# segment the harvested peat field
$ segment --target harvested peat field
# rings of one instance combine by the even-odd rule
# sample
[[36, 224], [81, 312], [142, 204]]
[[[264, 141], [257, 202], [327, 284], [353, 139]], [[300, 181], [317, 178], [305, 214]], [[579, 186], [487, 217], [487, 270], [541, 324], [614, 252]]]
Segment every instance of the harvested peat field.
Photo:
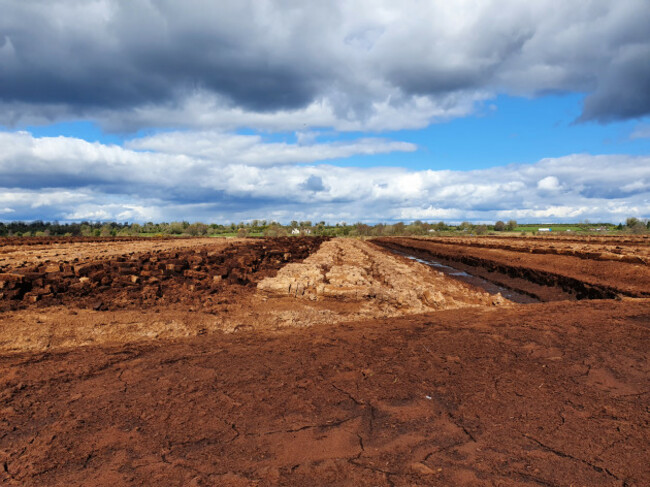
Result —
[[0, 484], [8, 486], [420, 486], [650, 486], [650, 239], [642, 237], [543, 237], [324, 239], [319, 237], [223, 239], [8, 238], [0, 240]]

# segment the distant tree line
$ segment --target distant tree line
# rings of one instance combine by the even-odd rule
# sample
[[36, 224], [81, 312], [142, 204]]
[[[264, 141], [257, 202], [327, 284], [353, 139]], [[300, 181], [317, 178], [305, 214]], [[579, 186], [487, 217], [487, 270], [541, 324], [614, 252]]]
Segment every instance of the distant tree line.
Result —
[[[177, 222], [147, 223], [88, 222], [68, 223], [37, 221], [0, 223], [0, 236], [81, 236], [92, 237], [115, 236], [275, 236], [298, 235], [347, 236], [414, 236], [454, 234], [484, 235], [492, 233], [519, 231], [535, 233], [538, 227], [553, 226], [548, 224], [530, 224], [520, 225], [514, 219], [507, 222], [498, 221], [494, 224], [475, 224], [468, 222], [453, 225], [443, 222], [429, 223], [418, 220], [411, 222], [381, 223], [370, 225], [360, 222], [349, 224], [343, 222], [332, 225], [322, 221], [315, 223], [308, 221], [291, 221], [289, 225], [283, 225], [274, 221], [261, 220], [224, 224], [206, 224], [199, 222], [190, 223], [186, 221]], [[570, 224], [576, 229], [586, 232], [606, 230], [637, 234], [650, 233], [650, 220], [632, 217], [617, 226], [609, 223], [586, 223]]]

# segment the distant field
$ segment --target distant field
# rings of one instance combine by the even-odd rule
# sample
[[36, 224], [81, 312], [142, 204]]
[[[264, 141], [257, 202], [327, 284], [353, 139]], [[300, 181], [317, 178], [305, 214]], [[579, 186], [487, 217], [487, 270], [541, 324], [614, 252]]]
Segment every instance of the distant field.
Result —
[[[620, 230], [615, 226], [592, 226], [588, 227], [568, 224], [546, 224], [548, 225], [541, 224], [537, 225], [518, 225], [512, 232], [535, 232], [539, 230], [539, 228], [550, 228], [552, 232], [568, 232], [566, 231], [581, 233], [590, 233], [595, 232], [602, 233], [615, 232]], [[602, 228], [605, 230], [597, 230], [597, 228]]]

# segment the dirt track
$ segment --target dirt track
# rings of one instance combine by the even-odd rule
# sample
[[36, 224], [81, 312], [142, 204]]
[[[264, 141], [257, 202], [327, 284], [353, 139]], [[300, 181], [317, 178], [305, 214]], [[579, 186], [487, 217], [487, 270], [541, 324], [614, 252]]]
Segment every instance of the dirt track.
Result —
[[[0, 313], [0, 481], [4, 485], [168, 485], [191, 486], [234, 485], [400, 485], [650, 486], [650, 363], [650, 300], [625, 298], [624, 293], [639, 290], [650, 268], [629, 263], [632, 278], [606, 280], [603, 267], [614, 263], [575, 256], [559, 267], [556, 256], [456, 245], [426, 244], [457, 249], [457, 254], [531, 270], [530, 275], [556, 274], [562, 277], [543, 286], [553, 302], [519, 305], [498, 300], [430, 269], [362, 242], [312, 244], [295, 240], [291, 257], [273, 253], [270, 241], [256, 240], [224, 246], [220, 241], [197, 246], [206, 277], [183, 274], [192, 267], [162, 275], [170, 296], [178, 293], [178, 303], [162, 299], [133, 300], [136, 287], [102, 290], [107, 309], [94, 309], [62, 292], [53, 306], [21, 296], [19, 309]], [[618, 299], [585, 300], [567, 285], [567, 279], [613, 289]], [[224, 273], [208, 254], [236, 263], [236, 255], [256, 256], [257, 270], [243, 260]], [[160, 248], [157, 254], [142, 245], [130, 258], [145, 265], [151, 257], [167, 257], [173, 250]], [[202, 287], [189, 288], [217, 275], [222, 279], [208, 305]], [[488, 270], [486, 275], [529, 290], [526, 279]], [[124, 253], [93, 261], [109, 271]], [[445, 298], [427, 301], [427, 290]], [[28, 272], [20, 267], [8, 269], [13, 273]], [[570, 300], [556, 300], [563, 292]]]

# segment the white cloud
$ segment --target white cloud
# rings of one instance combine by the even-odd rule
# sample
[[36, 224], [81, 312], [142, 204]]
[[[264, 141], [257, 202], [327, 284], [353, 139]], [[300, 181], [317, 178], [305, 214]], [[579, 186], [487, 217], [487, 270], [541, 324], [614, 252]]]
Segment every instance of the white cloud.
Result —
[[560, 188], [560, 184], [558, 178], [554, 176], [548, 176], [538, 181], [537, 188], [542, 190], [549, 191], [556, 191]]
[[26, 208], [39, 210], [44, 207], [48, 207], [73, 206], [81, 202], [90, 200], [92, 196], [88, 191], [73, 191], [65, 189], [37, 191], [26, 189], [15, 189], [3, 188], [0, 194], [0, 203], [11, 204], [13, 208], [7, 208], [14, 213], [16, 208]]
[[180, 132], [164, 133], [142, 138], [134, 139], [126, 143], [127, 148], [138, 150], [146, 150], [169, 154], [178, 154], [232, 164], [267, 165], [306, 163], [326, 160], [346, 158], [356, 155], [369, 155], [394, 152], [411, 152], [416, 150], [417, 146], [410, 143], [374, 138], [364, 138], [346, 142], [311, 143], [305, 144], [304, 136], [300, 143], [289, 143], [265, 142], [260, 135], [238, 135], [213, 131], [201, 132]]
[[[384, 221], [400, 219], [470, 220], [485, 221], [508, 218], [524, 220], [619, 220], [627, 216], [647, 217], [650, 213], [650, 157], [644, 156], [578, 154], [541, 160], [534, 164], [511, 165], [471, 171], [433, 170], [413, 171], [398, 167], [343, 167], [327, 164], [289, 164], [308, 157], [315, 162], [325, 158], [392, 150], [409, 150], [410, 146], [381, 139], [362, 139], [344, 143], [312, 143], [308, 146], [284, 143], [268, 143], [256, 136], [244, 136], [211, 132], [198, 134], [170, 133], [130, 142], [130, 146], [150, 148], [145, 152], [69, 138], [33, 138], [29, 133], [0, 133], [0, 144], [7, 149], [0, 154], [0, 208], [11, 209], [13, 219], [43, 218], [64, 220], [107, 219], [136, 221], [185, 219], [221, 221], [261, 218], [290, 220], [295, 218], [312, 219]], [[192, 155], [176, 154], [187, 149]], [[314, 153], [302, 152], [306, 146]]]
[[142, 222], [147, 221], [161, 221], [161, 214], [157, 207], [128, 204], [122, 204], [112, 203], [100, 205], [95, 203], [79, 205], [68, 213], [64, 214], [65, 220], [80, 221], [105, 221], [109, 220], [118, 221], [138, 221]]

